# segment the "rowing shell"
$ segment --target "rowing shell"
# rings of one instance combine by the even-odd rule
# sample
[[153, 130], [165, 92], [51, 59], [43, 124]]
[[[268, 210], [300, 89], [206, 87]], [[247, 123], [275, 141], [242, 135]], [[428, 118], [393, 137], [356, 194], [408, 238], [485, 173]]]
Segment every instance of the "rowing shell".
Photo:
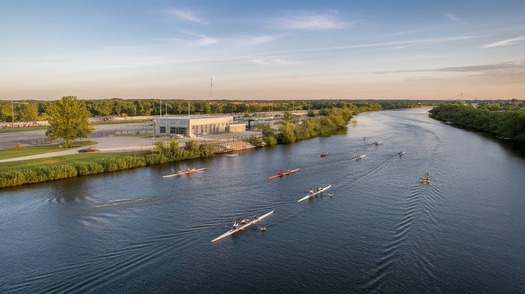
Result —
[[248, 227], [266, 218], [271, 215], [274, 211], [271, 211], [261, 216], [256, 219], [254, 219], [241, 226], [236, 229], [231, 229], [227, 232], [212, 240], [211, 242], [215, 242], [220, 240], [231, 235], [243, 230]]
[[356, 161], [361, 159], [365, 157], [366, 155], [365, 153], [364, 155], [360, 155], [356, 157], [355, 157], [351, 160], [356, 160]]
[[192, 169], [188, 171], [183, 171], [172, 174], [162, 176], [163, 178], [167, 178], [171, 177], [180, 176], [187, 174], [191, 174], [191, 173], [203, 171], [208, 169], [205, 166], [204, 168], [196, 169]]
[[291, 174], [299, 171], [299, 168], [298, 168], [288, 171], [283, 172], [269, 177], [267, 178], [270, 179], [281, 178], [281, 177], [290, 175]]
[[322, 193], [327, 190], [332, 186], [330, 185], [328, 186], [323, 188], [319, 190], [312, 193], [310, 193], [304, 197], [298, 200], [298, 202], [300, 202], [315, 196]]

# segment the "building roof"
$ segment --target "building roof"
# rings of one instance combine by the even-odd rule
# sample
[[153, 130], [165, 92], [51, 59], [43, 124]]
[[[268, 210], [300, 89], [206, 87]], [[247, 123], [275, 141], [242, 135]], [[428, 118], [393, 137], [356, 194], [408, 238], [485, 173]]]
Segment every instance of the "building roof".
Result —
[[218, 118], [233, 117], [231, 116], [164, 116], [162, 117], [154, 117], [154, 119], [187, 119], [185, 120], [192, 119], [205, 119], [214, 118]]

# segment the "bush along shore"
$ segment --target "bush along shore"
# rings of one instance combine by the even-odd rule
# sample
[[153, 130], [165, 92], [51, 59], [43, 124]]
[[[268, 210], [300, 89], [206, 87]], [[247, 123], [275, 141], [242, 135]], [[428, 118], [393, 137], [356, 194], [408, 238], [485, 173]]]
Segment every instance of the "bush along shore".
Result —
[[149, 151], [136, 152], [116, 153], [109, 154], [107, 153], [88, 153], [35, 160], [31, 162], [31, 166], [24, 166], [4, 167], [0, 168], [0, 188], [63, 179], [73, 177], [102, 173], [141, 167], [164, 163], [190, 159], [210, 157], [214, 155], [214, 145], [200, 144], [194, 141], [188, 141], [184, 147], [180, 149], [177, 141], [173, 141], [166, 144], [160, 142], [156, 143], [157, 150], [153, 152]]
[[313, 116], [306, 118], [301, 121], [296, 121], [290, 113], [285, 113], [281, 125], [277, 131], [272, 128], [268, 125], [260, 125], [263, 136], [259, 137], [254, 136], [248, 139], [248, 142], [256, 147], [271, 146], [278, 144], [286, 144], [311, 138], [324, 135], [328, 135], [340, 130], [344, 130], [352, 117], [352, 111], [348, 108], [335, 108], [331, 109], [325, 109], [320, 111], [318, 116]]

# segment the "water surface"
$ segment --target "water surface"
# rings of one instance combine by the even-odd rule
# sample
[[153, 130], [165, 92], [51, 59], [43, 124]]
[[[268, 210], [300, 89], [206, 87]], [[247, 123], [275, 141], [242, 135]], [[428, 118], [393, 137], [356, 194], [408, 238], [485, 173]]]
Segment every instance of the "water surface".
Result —
[[[0, 198], [0, 226], [2, 261], [0, 268], [0, 292], [35, 293], [180, 292], [349, 293], [378, 292], [385, 293], [432, 292], [525, 293], [525, 193], [525, 160], [490, 139], [428, 119], [427, 109], [363, 113], [356, 117], [357, 123], [350, 123], [346, 134], [317, 138], [290, 145], [253, 150], [236, 157], [218, 156], [211, 159], [189, 161], [2, 190]], [[272, 210], [276, 212], [260, 224], [268, 229], [262, 233], [257, 226], [216, 243], [209, 242], [228, 230], [234, 219], [262, 214]], [[324, 196], [297, 203], [307, 189], [330, 185], [333, 197]], [[161, 176], [186, 167], [208, 167], [207, 171], [186, 176], [166, 179]], [[280, 179], [270, 180], [266, 178], [282, 169], [300, 168], [299, 172]], [[430, 172], [431, 185], [421, 185], [418, 180], [426, 171]], [[350, 160], [355, 154], [367, 154], [361, 161]], [[384, 142], [377, 147], [370, 144], [375, 140]], [[407, 153], [401, 157], [396, 154], [401, 149]], [[321, 158], [323, 151], [330, 155]]]

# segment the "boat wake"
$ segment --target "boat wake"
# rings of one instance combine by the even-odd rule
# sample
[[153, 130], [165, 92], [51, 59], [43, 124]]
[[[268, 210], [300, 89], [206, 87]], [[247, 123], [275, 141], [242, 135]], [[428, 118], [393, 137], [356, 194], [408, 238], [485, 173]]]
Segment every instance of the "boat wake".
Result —
[[163, 197], [156, 196], [158, 197], [152, 196], [154, 197], [148, 197], [133, 199], [126, 199], [114, 200], [104, 203], [100, 203], [93, 206], [93, 208], [99, 209], [106, 208], [118, 207], [129, 206], [134, 206], [147, 203], [151, 203], [161, 201], [169, 198], [165, 196]]
[[[435, 218], [440, 212], [442, 201], [442, 191], [440, 179], [441, 173], [439, 169], [441, 141], [435, 132], [416, 125], [407, 125], [408, 130], [417, 136], [424, 146], [428, 146], [426, 150], [418, 149], [414, 146], [408, 145], [410, 149], [418, 152], [411, 152], [401, 160], [391, 161], [401, 157], [394, 155], [357, 179], [356, 182], [362, 181], [371, 182], [372, 178], [384, 176], [378, 172], [384, 168], [392, 168], [388, 175], [397, 174], [400, 179], [392, 180], [388, 184], [401, 185], [393, 191], [406, 191], [406, 194], [390, 195], [387, 204], [391, 212], [391, 228], [386, 230], [385, 238], [382, 245], [381, 253], [377, 258], [374, 266], [369, 270], [370, 275], [360, 289], [364, 292], [403, 291], [403, 289], [416, 289], [423, 284], [433, 285], [434, 289], [440, 292], [435, 272], [436, 248], [435, 249], [436, 233], [439, 229], [439, 221]], [[407, 276], [424, 275], [426, 280], [422, 282], [400, 279], [392, 274], [405, 272]], [[422, 162], [421, 170], [415, 171], [405, 168], [407, 160], [416, 160]], [[430, 175], [430, 185], [424, 185], [420, 183], [420, 177], [427, 170]], [[377, 178], [375, 182], [382, 182]]]

